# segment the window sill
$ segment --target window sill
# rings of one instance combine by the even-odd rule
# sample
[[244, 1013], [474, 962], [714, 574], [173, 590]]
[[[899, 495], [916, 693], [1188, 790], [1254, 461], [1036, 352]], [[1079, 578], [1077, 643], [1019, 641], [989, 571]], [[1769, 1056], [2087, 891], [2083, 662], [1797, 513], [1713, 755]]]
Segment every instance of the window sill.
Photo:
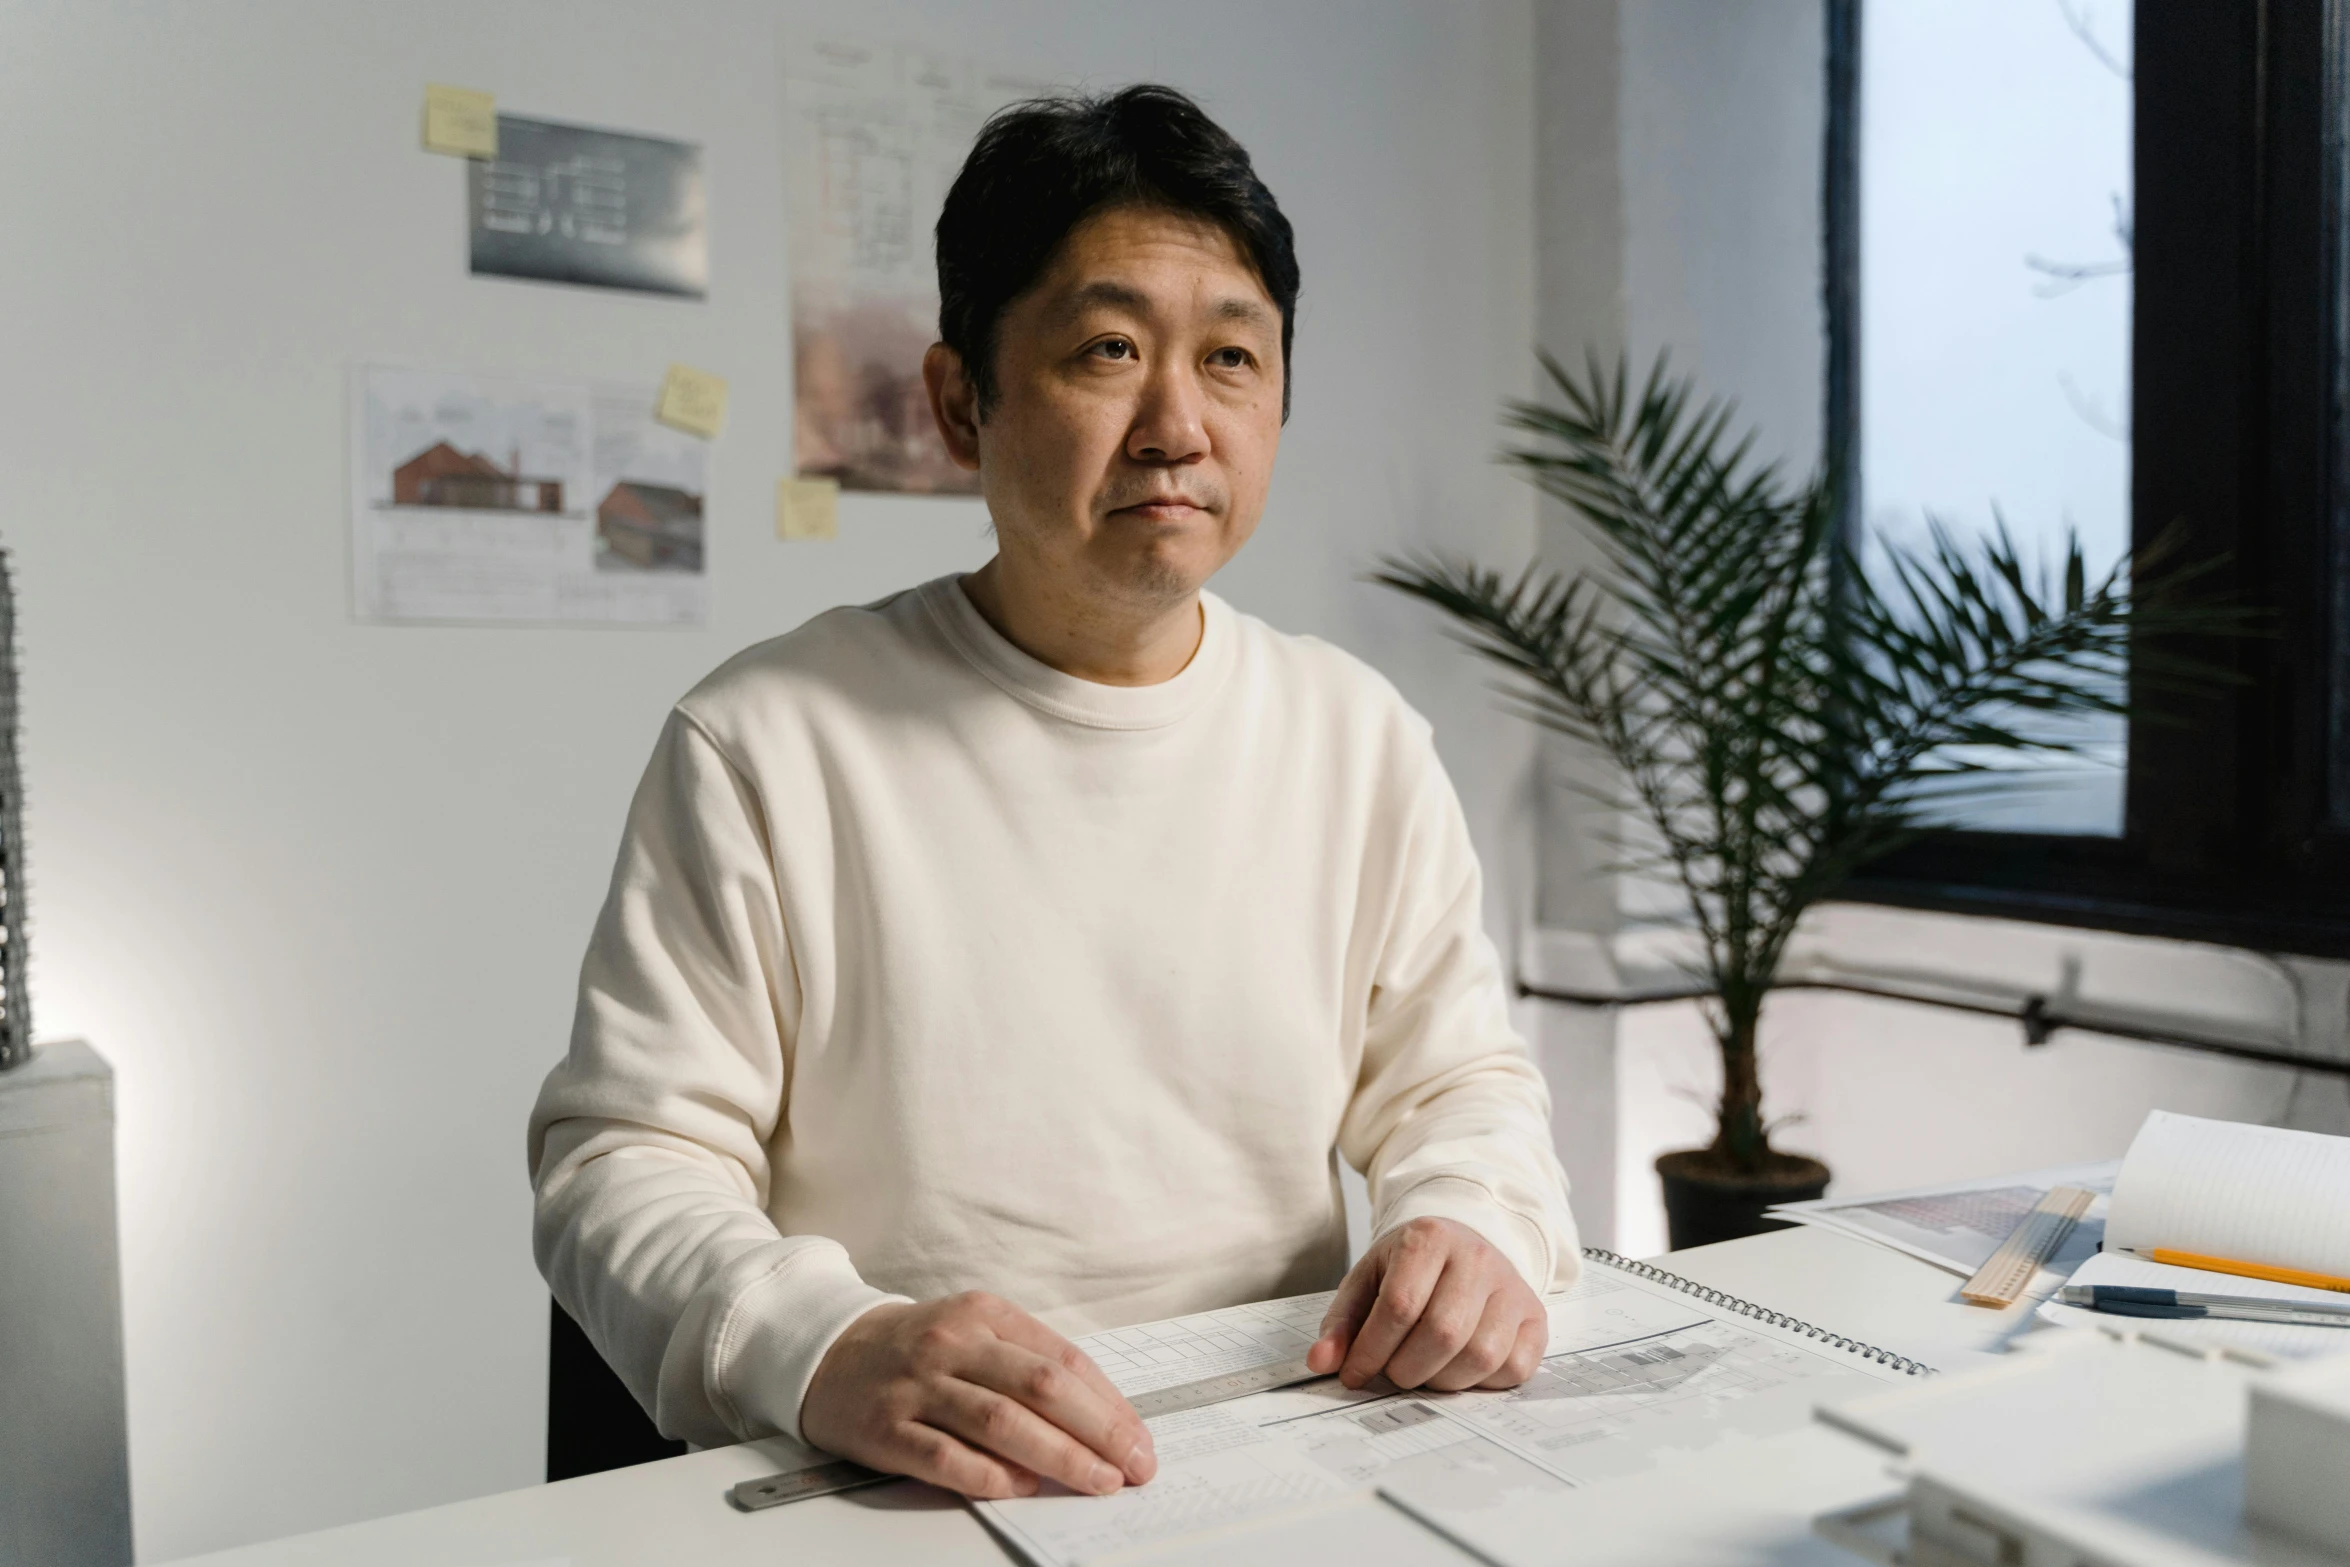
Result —
[[[2219, 945], [1871, 904], [1831, 903], [1814, 910], [1799, 929], [1782, 970], [1783, 983], [2000, 1015], [2062, 1027], [2337, 1071], [2350, 1062], [2350, 964], [2322, 959], [2278, 956]], [[1704, 990], [1696, 975], [1697, 941], [1685, 927], [1644, 926], [1610, 936], [1548, 928], [1529, 931], [1519, 953], [1519, 983], [1529, 993], [1605, 1007], [1694, 998]]]

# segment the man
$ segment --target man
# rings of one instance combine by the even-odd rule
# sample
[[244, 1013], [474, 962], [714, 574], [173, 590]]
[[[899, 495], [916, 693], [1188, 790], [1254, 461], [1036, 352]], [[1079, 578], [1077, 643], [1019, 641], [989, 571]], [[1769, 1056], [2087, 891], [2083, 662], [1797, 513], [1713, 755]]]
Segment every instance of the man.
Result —
[[1374, 672], [1318, 641], [1281, 635], [1201, 590], [1257, 526], [1286, 409], [1297, 272], [1289, 226], [1240, 147], [1179, 93], [1146, 87], [1007, 110], [982, 133], [937, 226], [943, 337], [924, 363], [936, 424], [956, 461], [979, 472], [999, 550], [983, 569], [827, 615], [733, 659], [678, 704], [633, 805], [608, 901], [586, 957], [571, 1054], [550, 1076], [531, 1124], [539, 1262], [554, 1291], [668, 1434], [711, 1445], [774, 1432], [981, 1497], [1031, 1493], [1043, 1479], [1102, 1494], [1155, 1473], [1149, 1432], [1064, 1335], [1339, 1284], [1347, 1247], [1335, 1158], [1366, 1171], [1377, 1238], [1341, 1284], [1311, 1362], [1356, 1386], [1381, 1371], [1403, 1387], [1511, 1386], [1530, 1374], [1547, 1341], [1539, 1290], [1569, 1282], [1578, 1259], [1542, 1083], [1510, 1026], [1465, 824], [1422, 722]]

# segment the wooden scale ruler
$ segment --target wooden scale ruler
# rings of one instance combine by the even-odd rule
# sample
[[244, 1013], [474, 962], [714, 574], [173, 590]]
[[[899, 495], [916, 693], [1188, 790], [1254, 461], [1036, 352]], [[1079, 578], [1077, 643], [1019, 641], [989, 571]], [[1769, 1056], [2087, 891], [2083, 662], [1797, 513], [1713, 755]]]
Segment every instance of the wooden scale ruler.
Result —
[[1960, 1290], [1961, 1297], [1971, 1304], [2004, 1309], [2025, 1294], [2039, 1268], [2053, 1255], [2094, 1201], [2096, 1194], [2083, 1188], [2060, 1186], [2049, 1191]]

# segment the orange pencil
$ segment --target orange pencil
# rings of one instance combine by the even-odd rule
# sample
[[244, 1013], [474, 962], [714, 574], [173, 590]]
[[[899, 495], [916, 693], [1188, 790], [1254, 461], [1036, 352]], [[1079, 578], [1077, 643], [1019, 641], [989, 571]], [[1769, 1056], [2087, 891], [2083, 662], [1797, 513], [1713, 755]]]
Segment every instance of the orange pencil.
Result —
[[2350, 1293], [2350, 1279], [2301, 1270], [2244, 1262], [2154, 1247], [2145, 1254], [2154, 1262], [2338, 1292]]

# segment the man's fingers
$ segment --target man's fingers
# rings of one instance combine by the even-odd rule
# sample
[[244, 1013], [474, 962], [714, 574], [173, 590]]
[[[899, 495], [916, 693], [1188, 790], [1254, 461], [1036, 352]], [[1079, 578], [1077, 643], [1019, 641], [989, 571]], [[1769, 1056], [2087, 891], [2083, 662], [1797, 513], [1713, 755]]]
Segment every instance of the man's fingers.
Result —
[[1374, 1250], [1358, 1261], [1343, 1279], [1323, 1319], [1317, 1341], [1308, 1350], [1307, 1361], [1309, 1369], [1324, 1375], [1339, 1369], [1364, 1318], [1377, 1295], [1382, 1274], [1382, 1259]]
[[1394, 1353], [1419, 1321], [1444, 1266], [1441, 1251], [1419, 1244], [1406, 1235], [1395, 1245], [1379, 1282], [1377, 1295], [1353, 1340], [1340, 1371], [1342, 1381], [1350, 1388], [1359, 1388], [1389, 1366]]
[[1448, 1262], [1400, 1345], [1388, 1356], [1386, 1376], [1399, 1387], [1414, 1388], [1426, 1385], [1468, 1348], [1482, 1321], [1491, 1291], [1480, 1284], [1473, 1272]]
[[1001, 1318], [990, 1323], [990, 1327], [997, 1337], [1049, 1358], [1057, 1358], [1071, 1352], [1082, 1354], [1071, 1341], [1028, 1313], [1015, 1307], [1008, 1307]]
[[[1031, 1443], [1024, 1449], [1008, 1448], [983, 1435], [981, 1441], [991, 1451], [1024, 1464], [1081, 1492], [1099, 1492], [1145, 1478], [1155, 1467], [1147, 1428], [1112, 1388], [1106, 1400], [1083, 1375], [1061, 1361], [1000, 1340], [982, 1350], [959, 1372], [962, 1380], [1001, 1397], [1029, 1416], [1035, 1427], [998, 1410], [990, 1415]], [[1049, 1431], [1055, 1440], [1037, 1447], [1037, 1428]]]
[[1083, 1351], [1070, 1344], [1060, 1363], [1077, 1375], [1113, 1417], [1109, 1435], [1111, 1450], [1103, 1454], [1122, 1469], [1128, 1482], [1141, 1484], [1156, 1476], [1155, 1443], [1147, 1425], [1121, 1392]]
[[[1155, 1476], [1155, 1448], [1149, 1430], [1125, 1397], [1083, 1350], [1025, 1312], [997, 1325], [998, 1336], [1014, 1357], [1022, 1349], [1063, 1369], [1089, 1394], [1098, 1410], [1078, 1398], [1071, 1410], [1079, 1424], [1062, 1420], [1058, 1410], [1041, 1406], [1016, 1385], [1021, 1372], [1053, 1386], [1049, 1377], [1015, 1358], [989, 1361], [999, 1374], [973, 1378], [1006, 1394], [1023, 1400], [1092, 1446], [1099, 1455], [1120, 1469], [1127, 1481], [1140, 1484]], [[1004, 1385], [1007, 1376], [1015, 1385]]]
[[892, 1443], [892, 1452], [878, 1456], [872, 1466], [904, 1474], [973, 1498], [994, 1499], [1034, 1495], [1038, 1488], [1037, 1476], [1016, 1464], [1008, 1464], [931, 1425], [914, 1425], [903, 1429], [900, 1439]]
[[922, 1419], [985, 1453], [1083, 1494], [1107, 1495], [1123, 1487], [1124, 1475], [1084, 1444], [1019, 1401], [987, 1387], [951, 1378], [935, 1387]]
[[[1439, 1391], [1457, 1391], [1481, 1385], [1505, 1365], [1520, 1340], [1523, 1323], [1523, 1304], [1511, 1291], [1495, 1290], [1487, 1296], [1480, 1319], [1462, 1348], [1446, 1363], [1429, 1375], [1425, 1385]], [[1410, 1341], [1396, 1359], [1400, 1362], [1410, 1353]]]
[[1491, 1389], [1504, 1389], [1521, 1385], [1530, 1378], [1541, 1363], [1548, 1346], [1549, 1325], [1546, 1313], [1532, 1318], [1521, 1325], [1517, 1341], [1508, 1359], [1479, 1386]]

